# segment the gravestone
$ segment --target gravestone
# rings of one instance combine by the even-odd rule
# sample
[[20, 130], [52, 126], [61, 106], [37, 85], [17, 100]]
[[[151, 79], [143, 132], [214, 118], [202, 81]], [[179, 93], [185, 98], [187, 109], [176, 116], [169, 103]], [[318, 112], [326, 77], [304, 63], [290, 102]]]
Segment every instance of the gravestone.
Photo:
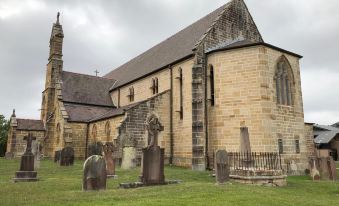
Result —
[[298, 169], [297, 165], [294, 160], [291, 160], [289, 163], [289, 169], [288, 173], [291, 175], [298, 175]]
[[134, 138], [128, 134], [125, 133], [121, 135], [122, 143], [122, 156], [121, 169], [127, 170], [132, 169], [136, 167], [136, 142]]
[[40, 168], [41, 153], [40, 152], [40, 142], [39, 144], [38, 140], [36, 140], [32, 142], [32, 152], [34, 156], [34, 167], [36, 171], [39, 167]]
[[250, 153], [251, 151], [249, 135], [248, 128], [246, 127], [241, 127], [240, 130], [240, 152], [243, 153]]
[[54, 154], [54, 162], [59, 163], [61, 158], [61, 151], [59, 150], [57, 151], [55, 151]]
[[106, 171], [106, 165], [105, 160], [102, 156], [98, 155], [93, 155], [86, 160], [83, 167], [83, 182], [82, 187], [84, 191], [91, 190], [102, 190], [106, 189], [106, 180], [107, 176]]
[[145, 123], [148, 134], [148, 146], [142, 150], [143, 154], [142, 159], [142, 173], [140, 178], [142, 183], [145, 185], [150, 185], [163, 184], [165, 183], [164, 168], [164, 149], [158, 146], [158, 133], [164, 129], [155, 115], [150, 115], [147, 119]]
[[102, 156], [103, 149], [103, 145], [102, 142], [95, 142], [93, 143], [88, 146], [87, 153], [87, 157], [89, 157], [93, 155], [98, 155]]
[[106, 163], [106, 168], [107, 178], [115, 177], [115, 162], [113, 158], [113, 154], [114, 148], [113, 143], [107, 142], [103, 147], [104, 154], [104, 158]]
[[320, 173], [318, 169], [317, 168], [316, 159], [313, 159], [312, 157], [311, 162], [312, 160], [311, 164], [311, 168], [310, 175], [312, 177], [313, 181], [318, 180], [320, 180]]
[[215, 155], [215, 166], [216, 182], [220, 184], [225, 183], [223, 182], [229, 181], [230, 169], [230, 165], [229, 165], [227, 152], [224, 150], [218, 150]]
[[21, 159], [20, 170], [15, 173], [15, 178], [13, 178], [14, 182], [25, 181], [36, 181], [38, 180], [36, 171], [34, 171], [34, 156], [32, 152], [32, 141], [37, 139], [30, 133], [26, 136], [24, 138], [27, 142], [27, 144], [25, 152], [22, 156]]
[[68, 147], [63, 148], [60, 153], [60, 166], [72, 166], [74, 163], [74, 149], [72, 147], [66, 146]]

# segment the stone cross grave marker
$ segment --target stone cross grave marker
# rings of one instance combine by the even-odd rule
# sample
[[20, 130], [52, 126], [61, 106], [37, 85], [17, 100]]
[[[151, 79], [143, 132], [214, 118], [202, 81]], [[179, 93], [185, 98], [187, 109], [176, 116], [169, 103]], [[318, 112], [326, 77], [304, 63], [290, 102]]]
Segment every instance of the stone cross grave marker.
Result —
[[142, 169], [141, 182], [146, 185], [165, 184], [164, 169], [164, 149], [158, 146], [158, 135], [160, 131], [163, 131], [163, 127], [160, 123], [158, 119], [155, 115], [150, 115], [147, 119], [145, 123], [148, 134], [148, 146], [142, 150], [143, 154], [142, 159]]
[[32, 141], [37, 139], [30, 133], [26, 136], [24, 138], [27, 142], [27, 146], [25, 152], [22, 156], [21, 159], [20, 170], [15, 173], [15, 178], [13, 178], [14, 182], [23, 181], [37, 181], [37, 173], [38, 172], [34, 171], [34, 156], [32, 152]]
[[228, 155], [226, 151], [224, 150], [218, 150], [215, 155], [215, 166], [216, 182], [221, 184], [227, 181], [229, 181], [230, 169], [230, 167], [228, 159]]

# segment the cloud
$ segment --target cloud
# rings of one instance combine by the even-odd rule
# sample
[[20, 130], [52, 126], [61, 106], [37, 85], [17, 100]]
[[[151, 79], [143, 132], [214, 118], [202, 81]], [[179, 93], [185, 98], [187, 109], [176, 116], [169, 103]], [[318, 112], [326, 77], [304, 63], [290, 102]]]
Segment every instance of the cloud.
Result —
[[[84, 0], [0, 0], [0, 85], [1, 91], [0, 112], [9, 117], [12, 108], [16, 108], [18, 116], [26, 118], [39, 118], [39, 110], [41, 102], [41, 92], [44, 87], [45, 70], [48, 56], [48, 47], [51, 28], [56, 18], [57, 11], [61, 11], [61, 21], [64, 31], [64, 70], [90, 74], [94, 74], [94, 70], [99, 69], [101, 76], [165, 39], [224, 4], [229, 0], [218, 0], [214, 1], [206, 0], [161, 0], [118, 1], [100, 0], [96, 1]], [[304, 101], [305, 121], [327, 124], [338, 121], [338, 106], [339, 101], [337, 97], [338, 85], [336, 81], [339, 77], [339, 59], [337, 55], [339, 28], [336, 21], [339, 17], [339, 12], [336, 11], [339, 6], [339, 1], [331, 0], [324, 2], [316, 0], [246, 0], [247, 5], [254, 19], [266, 42], [300, 54], [304, 56], [301, 62], [302, 85]]]

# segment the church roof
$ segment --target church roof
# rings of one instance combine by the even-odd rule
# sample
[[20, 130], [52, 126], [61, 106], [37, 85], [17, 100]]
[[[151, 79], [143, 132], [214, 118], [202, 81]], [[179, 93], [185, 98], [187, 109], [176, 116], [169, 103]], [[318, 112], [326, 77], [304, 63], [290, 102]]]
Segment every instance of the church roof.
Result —
[[69, 116], [68, 122], [90, 122], [90, 120], [96, 118], [105, 114], [109, 112], [109, 111], [116, 110], [115, 108], [111, 107], [106, 107], [90, 105], [85, 105], [70, 103], [64, 103], [64, 106]]
[[21, 130], [36, 131], [45, 131], [45, 129], [41, 120], [24, 119], [17, 119], [17, 130]]
[[94, 76], [63, 71], [62, 76], [62, 94], [64, 102], [69, 102], [82, 104], [102, 106], [107, 106], [114, 107], [112, 100], [109, 93], [110, 88], [115, 84], [116, 80], [112, 79]]
[[229, 6], [231, 2], [229, 2], [206, 16], [167, 39], [138, 56], [126, 63], [117, 68], [105, 75], [105, 77], [114, 78], [118, 80], [114, 87], [112, 89], [122, 86], [136, 79], [141, 78], [151, 73], [159, 70], [168, 66], [169, 65], [192, 56], [193, 56], [193, 50], [196, 44], [207, 31], [212, 24], [223, 11], [225, 8]]
[[339, 128], [331, 126], [325, 125], [321, 125], [315, 124], [314, 127], [314, 135], [317, 135], [314, 141], [317, 144], [327, 144], [334, 138], [338, 135], [339, 135]]

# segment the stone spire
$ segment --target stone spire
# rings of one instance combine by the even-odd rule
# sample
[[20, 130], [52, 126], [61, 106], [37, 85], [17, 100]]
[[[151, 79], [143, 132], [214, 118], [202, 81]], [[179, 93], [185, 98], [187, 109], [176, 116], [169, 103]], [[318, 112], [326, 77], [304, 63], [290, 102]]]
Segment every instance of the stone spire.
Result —
[[50, 49], [49, 60], [51, 60], [53, 58], [57, 59], [61, 59], [62, 57], [62, 50], [64, 34], [63, 33], [62, 25], [61, 25], [59, 20], [60, 16], [60, 12], [57, 13], [57, 18], [56, 23], [53, 24], [50, 40]]
[[13, 109], [13, 112], [10, 119], [10, 126], [15, 127], [17, 126], [17, 121], [15, 111], [15, 109]]

